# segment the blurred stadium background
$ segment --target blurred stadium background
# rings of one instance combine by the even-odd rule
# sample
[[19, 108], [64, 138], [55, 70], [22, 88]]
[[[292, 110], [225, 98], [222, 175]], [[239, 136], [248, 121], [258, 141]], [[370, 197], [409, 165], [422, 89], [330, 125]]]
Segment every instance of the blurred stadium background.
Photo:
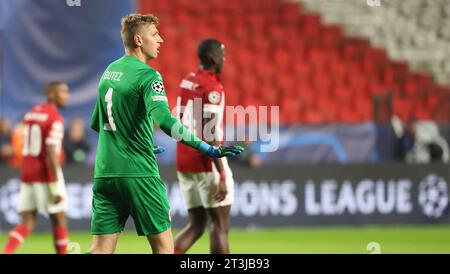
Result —
[[[195, 0], [1, 0], [0, 5], [0, 153], [0, 245], [4, 244], [6, 232], [20, 220], [17, 211], [21, 138], [20, 119], [30, 107], [44, 100], [43, 84], [51, 80], [67, 81], [71, 89], [70, 105], [62, 112], [66, 119], [65, 160], [64, 171], [69, 193], [69, 216], [72, 241], [80, 243], [82, 251], [87, 250], [90, 239], [91, 187], [97, 135], [87, 127], [96, 95], [98, 78], [109, 63], [124, 54], [120, 37], [120, 17], [132, 12], [153, 13], [161, 19], [159, 29], [165, 41], [158, 59], [150, 64], [163, 74], [170, 105], [174, 108], [181, 78], [197, 66], [196, 45], [202, 38], [215, 37], [226, 45], [227, 59], [222, 78], [229, 106], [280, 106], [279, 121], [260, 116], [258, 120], [269, 120], [273, 129], [279, 127], [279, 133], [272, 136], [279, 147], [274, 153], [261, 152], [261, 140], [241, 140], [248, 152], [232, 163], [237, 184], [235, 203], [232, 210], [231, 250], [235, 253], [370, 253], [366, 248], [370, 242], [379, 243], [382, 253], [450, 253], [449, 168], [450, 118], [450, 0], [211, 0], [207, 1]], [[186, 213], [175, 176], [175, 143], [157, 130], [156, 143], [166, 147], [166, 152], [159, 156], [162, 177], [167, 182], [175, 230], [186, 222]], [[47, 222], [41, 218], [37, 231], [19, 251], [23, 253], [52, 253]], [[131, 229], [119, 243], [119, 252], [149, 252], [145, 240], [136, 237]], [[208, 253], [206, 234], [191, 252]], [[250, 128], [247, 119], [228, 118], [246, 131]]]

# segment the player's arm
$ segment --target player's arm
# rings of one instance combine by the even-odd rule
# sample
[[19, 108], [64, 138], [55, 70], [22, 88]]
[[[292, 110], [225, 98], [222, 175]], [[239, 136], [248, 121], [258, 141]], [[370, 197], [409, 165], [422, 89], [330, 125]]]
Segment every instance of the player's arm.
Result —
[[144, 89], [144, 99], [148, 110], [148, 114], [152, 116], [155, 122], [162, 131], [169, 136], [184, 144], [200, 151], [213, 158], [217, 158], [229, 156], [234, 156], [242, 152], [244, 149], [238, 146], [234, 147], [221, 147], [212, 146], [203, 141], [198, 138], [183, 126], [180, 121], [173, 116], [170, 111], [166, 95], [162, 84], [162, 80], [160, 76], [150, 77], [144, 81], [143, 91]]
[[[212, 158], [213, 163], [220, 175], [219, 182], [216, 193], [213, 198], [220, 202], [224, 200], [228, 192], [226, 184], [226, 174], [223, 163], [222, 159], [218, 158]], [[221, 145], [219, 139], [217, 132], [217, 124], [218, 115], [215, 113], [208, 113], [209, 118], [203, 118], [203, 125], [207, 126], [212, 125], [209, 130], [205, 131], [212, 136], [206, 136], [206, 142], [211, 145], [219, 147]]]
[[99, 132], [99, 122], [100, 124], [99, 115], [99, 109], [98, 100], [97, 100], [94, 107], [91, 118], [90, 123], [90, 128], [97, 132]]
[[[51, 171], [54, 177], [54, 178], [58, 178], [58, 171], [60, 167], [59, 166], [59, 155], [57, 152], [57, 146], [55, 145], [46, 145], [46, 152], [50, 168]], [[62, 197], [58, 194], [57, 189], [57, 181], [53, 181], [55, 182], [49, 182], [48, 187], [49, 185], [50, 192], [52, 196], [52, 202], [56, 204], [62, 201]]]
[[182, 125], [180, 121], [171, 114], [167, 103], [163, 104], [158, 104], [152, 107], [151, 114], [154, 119], [155, 123], [159, 126], [161, 130], [169, 136], [184, 144], [196, 149], [212, 158], [218, 158], [230, 156], [235, 156], [243, 152], [244, 148], [237, 146], [231, 147], [217, 146], [213, 146], [201, 140], [194, 135]]
[[49, 182], [48, 186], [50, 190], [51, 196], [53, 203], [57, 204], [57, 203], [61, 202], [62, 198], [58, 193], [57, 189], [58, 173], [59, 168], [60, 170], [60, 165], [59, 161], [60, 157], [59, 153], [64, 133], [63, 123], [60, 121], [55, 121], [52, 125], [50, 130], [49, 135], [46, 139], [45, 143], [46, 145], [46, 153], [48, 161], [50, 167], [50, 171], [56, 180], [52, 182]]

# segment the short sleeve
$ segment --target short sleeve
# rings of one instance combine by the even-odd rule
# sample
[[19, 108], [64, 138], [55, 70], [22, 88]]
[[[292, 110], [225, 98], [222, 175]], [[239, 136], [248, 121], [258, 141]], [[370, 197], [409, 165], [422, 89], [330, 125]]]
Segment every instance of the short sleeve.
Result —
[[168, 102], [164, 85], [162, 78], [159, 72], [155, 71], [149, 71], [144, 75], [141, 88], [142, 88], [145, 104], [147, 109], [147, 113], [150, 113], [153, 108], [160, 104], [163, 104], [168, 106]]
[[223, 94], [223, 90], [221, 86], [219, 85], [214, 85], [204, 91], [203, 99], [204, 105], [203, 103], [203, 108], [204, 112], [211, 113], [220, 113], [223, 109], [224, 98]]
[[45, 144], [50, 145], [61, 146], [64, 135], [64, 128], [63, 121], [61, 120], [55, 120], [51, 125], [49, 130], [48, 135], [45, 140]]

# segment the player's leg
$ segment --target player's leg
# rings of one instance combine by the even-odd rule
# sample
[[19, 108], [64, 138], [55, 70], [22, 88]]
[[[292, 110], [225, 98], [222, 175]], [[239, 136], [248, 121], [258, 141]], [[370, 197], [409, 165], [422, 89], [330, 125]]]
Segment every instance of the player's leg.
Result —
[[44, 208], [41, 210], [48, 212], [52, 223], [54, 244], [57, 254], [66, 254], [69, 241], [67, 220], [65, 214], [67, 210], [67, 193], [65, 185], [63, 178], [62, 172], [60, 169], [58, 178], [62, 178], [57, 182], [57, 187], [58, 195], [62, 196], [62, 201], [57, 204], [54, 204], [51, 199], [51, 195], [49, 189], [46, 185], [42, 184], [43, 199], [45, 199], [42, 203]]
[[30, 233], [33, 230], [36, 224], [37, 218], [38, 215], [36, 210], [31, 210], [33, 211], [25, 211], [20, 213], [21, 217], [21, 223]]
[[93, 235], [91, 248], [89, 249], [89, 253], [94, 254], [113, 254], [115, 251], [117, 244], [118, 239], [120, 235], [120, 232], [118, 232], [113, 234]]
[[175, 240], [175, 247], [174, 252], [177, 254], [182, 254], [188, 251], [193, 244], [202, 236], [205, 230], [207, 223], [207, 217], [205, 209], [202, 207], [195, 207], [197, 208], [192, 208], [188, 210], [188, 223], [183, 229], [177, 236]]
[[210, 237], [210, 250], [211, 254], [229, 254], [228, 230], [229, 232], [229, 218], [231, 206], [222, 206], [224, 207], [210, 208], [206, 209], [211, 224]]
[[165, 185], [161, 178], [156, 177], [128, 178], [122, 185], [124, 192], [128, 191], [128, 198], [131, 208], [130, 212], [135, 224], [136, 229], [138, 236], [146, 236], [154, 254], [173, 254], [173, 239], [171, 229], [171, 225], [170, 208]]
[[152, 249], [153, 254], [173, 254], [174, 252], [173, 238], [172, 233], [170, 228], [165, 231], [158, 234], [151, 234], [147, 236], [147, 238], [149, 242]]
[[27, 211], [21, 212], [21, 223], [17, 226], [12, 229], [10, 233], [8, 238], [7, 243], [3, 251], [3, 254], [13, 254], [16, 250], [24, 241], [32, 231], [36, 223], [37, 215], [37, 211], [35, 210], [33, 211]]
[[67, 248], [69, 243], [68, 232], [67, 220], [64, 212], [58, 212], [60, 213], [50, 214], [50, 218], [52, 223], [53, 229], [53, 236], [55, 247], [57, 254], [66, 254], [67, 252]]
[[19, 205], [18, 210], [21, 214], [21, 222], [19, 225], [12, 229], [9, 235], [7, 243], [4, 249], [3, 253], [8, 254], [14, 253], [16, 249], [20, 246], [32, 231], [35, 225], [37, 217], [37, 207], [35, 193], [34, 188], [34, 184], [21, 183], [19, 195]]
[[188, 223], [178, 235], [175, 240], [175, 248], [174, 253], [181, 254], [187, 252], [190, 248], [203, 234], [207, 223], [207, 217], [206, 212], [203, 206], [199, 191], [199, 182], [203, 180], [204, 173], [189, 173], [177, 172], [177, 175], [181, 191], [186, 207], [188, 210]]
[[205, 174], [205, 178], [199, 185], [200, 192], [203, 204], [206, 209], [208, 217], [210, 221], [210, 252], [214, 254], [218, 253], [221, 254], [225, 254], [229, 253], [229, 248], [228, 235], [230, 211], [234, 195], [234, 182], [232, 173], [225, 159], [223, 163], [227, 176], [226, 181], [228, 192], [224, 200], [219, 202], [214, 199], [214, 194], [216, 193], [220, 175], [214, 168], [212, 172]]
[[116, 248], [118, 239], [125, 226], [126, 221], [129, 215], [129, 203], [125, 198], [121, 186], [126, 179], [122, 178], [102, 178], [98, 179], [94, 179], [93, 194], [91, 228], [91, 232], [93, 236], [91, 249], [89, 249], [89, 253], [96, 254], [110, 254], [114, 253]]

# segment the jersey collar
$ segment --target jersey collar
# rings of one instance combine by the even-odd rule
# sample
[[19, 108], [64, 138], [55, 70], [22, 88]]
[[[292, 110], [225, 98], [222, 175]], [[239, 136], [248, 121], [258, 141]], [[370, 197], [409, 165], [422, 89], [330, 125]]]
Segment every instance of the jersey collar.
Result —
[[220, 78], [219, 75], [214, 72], [206, 70], [204, 70], [199, 68], [197, 71], [198, 74], [202, 74], [207, 76], [217, 81], [218, 82], [220, 82]]
[[57, 110], [57, 108], [55, 104], [46, 102], [46, 103], [43, 104], [44, 107], [52, 110]]

